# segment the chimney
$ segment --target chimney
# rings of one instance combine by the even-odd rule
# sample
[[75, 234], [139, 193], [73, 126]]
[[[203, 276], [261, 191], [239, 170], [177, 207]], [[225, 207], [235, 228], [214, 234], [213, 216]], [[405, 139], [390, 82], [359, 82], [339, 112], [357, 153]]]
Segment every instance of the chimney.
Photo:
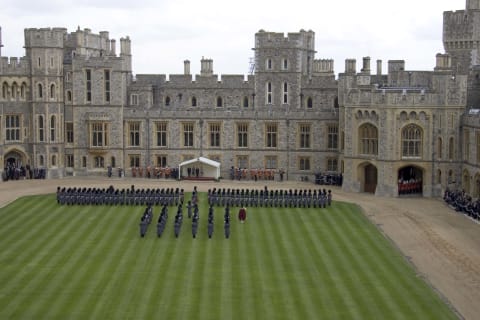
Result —
[[184, 63], [184, 75], [190, 75], [190, 62], [189, 60], [185, 60]]

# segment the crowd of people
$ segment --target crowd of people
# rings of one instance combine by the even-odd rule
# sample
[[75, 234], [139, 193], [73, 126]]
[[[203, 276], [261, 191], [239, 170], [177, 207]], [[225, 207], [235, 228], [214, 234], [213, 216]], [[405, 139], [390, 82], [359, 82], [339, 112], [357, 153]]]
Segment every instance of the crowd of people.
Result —
[[[140, 178], [154, 178], [161, 179], [159, 178], [170, 179], [178, 179], [178, 167], [156, 167], [148, 166], [146, 167], [131, 167], [131, 174], [133, 178], [139, 177]], [[119, 176], [121, 176], [122, 172], [119, 168]]]
[[443, 197], [444, 201], [456, 211], [464, 214], [477, 221], [480, 221], [480, 199], [474, 199], [463, 190], [451, 190], [447, 189], [445, 192]]
[[320, 185], [325, 185], [342, 186], [343, 182], [343, 177], [341, 173], [325, 172], [326, 173], [318, 172], [316, 173], [315, 174], [315, 184]]
[[230, 175], [230, 180], [251, 180], [255, 181], [262, 180], [275, 180], [275, 175], [278, 174], [278, 179], [283, 182], [285, 171], [282, 169], [278, 170], [272, 169], [254, 169], [238, 168], [232, 166], [229, 173]]
[[15, 180], [26, 179], [46, 179], [46, 169], [42, 168], [31, 168], [30, 165], [22, 166], [18, 166], [12, 163], [8, 163], [4, 169], [2, 176], [3, 181]]
[[269, 190], [266, 185], [263, 190], [253, 189], [213, 188], [208, 190], [208, 201], [211, 206], [250, 207], [303, 207], [324, 208], [332, 203], [332, 191], [324, 189], [292, 189]]

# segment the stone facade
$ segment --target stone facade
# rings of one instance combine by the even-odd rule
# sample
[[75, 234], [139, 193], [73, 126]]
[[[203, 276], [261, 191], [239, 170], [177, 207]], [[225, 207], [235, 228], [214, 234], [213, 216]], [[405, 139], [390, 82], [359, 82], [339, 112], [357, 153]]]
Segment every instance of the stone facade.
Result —
[[218, 75], [214, 73], [213, 60], [202, 58], [200, 74], [191, 75], [189, 60], [184, 62], [184, 73], [175, 75], [149, 74], [132, 75], [131, 39], [122, 37], [118, 55], [116, 41], [109, 38], [109, 32], [93, 33], [87, 29], [70, 32], [62, 28], [25, 30], [25, 58], [0, 58], [0, 162], [46, 169], [49, 178], [71, 175], [105, 175], [108, 167], [120, 168], [129, 176], [133, 167], [173, 167], [188, 159], [204, 156], [221, 162], [222, 176], [227, 178], [231, 167], [284, 170], [288, 180], [313, 179], [313, 173], [329, 171], [340, 172], [344, 175], [343, 188], [348, 191], [371, 192], [381, 196], [398, 196], [400, 179], [413, 179], [419, 183], [423, 196], [438, 196], [448, 187], [462, 187], [477, 197], [480, 193], [480, 151], [480, 123], [474, 110], [480, 103], [479, 31], [480, 1], [468, 0], [466, 10], [444, 13], [444, 44], [446, 53], [437, 55], [437, 65], [433, 71], [408, 71], [404, 60], [389, 60], [387, 73], [382, 73], [383, 61], [377, 61], [376, 73], [372, 73], [370, 57], [364, 57], [361, 70], [357, 72], [356, 59], [345, 60], [345, 70], [336, 77], [333, 60], [315, 59], [315, 32], [302, 30], [288, 34], [260, 31], [255, 34], [254, 69], [251, 75]]

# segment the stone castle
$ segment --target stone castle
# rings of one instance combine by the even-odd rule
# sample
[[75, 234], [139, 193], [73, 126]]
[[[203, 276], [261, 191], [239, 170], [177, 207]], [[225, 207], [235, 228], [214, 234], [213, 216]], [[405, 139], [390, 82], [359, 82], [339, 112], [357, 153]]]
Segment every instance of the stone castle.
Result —
[[408, 71], [404, 60], [388, 60], [387, 72], [383, 74], [383, 61], [376, 60], [376, 73], [371, 73], [371, 59], [365, 56], [358, 72], [356, 60], [345, 60], [345, 71], [335, 76], [333, 60], [315, 59], [315, 32], [303, 30], [285, 35], [261, 30], [255, 34], [254, 71], [249, 75], [216, 75], [213, 70], [213, 60], [202, 58], [200, 74], [192, 76], [189, 61], [184, 61], [184, 74], [172, 75], [143, 74], [134, 76], [132, 69], [131, 40], [127, 37], [120, 39], [120, 51], [108, 32], [93, 33], [88, 29], [69, 32], [64, 28], [25, 29], [25, 56], [21, 58], [0, 57], [0, 162], [5, 166], [44, 168], [48, 179], [73, 175], [105, 175], [108, 167], [121, 168], [127, 177], [138, 167], [177, 167], [181, 162], [201, 156], [221, 162], [222, 177], [228, 177], [231, 167], [250, 169], [264, 168], [285, 172], [285, 179], [299, 180], [319, 172], [334, 172], [343, 174], [343, 189], [352, 192], [371, 192], [381, 196], [398, 196], [404, 193], [406, 184], [414, 184], [413, 192], [429, 197], [441, 195], [446, 188], [462, 188], [475, 197], [480, 196], [480, 120], [476, 107], [480, 107], [480, 0], [466, 0], [466, 10], [444, 13], [443, 38], [445, 53], [436, 55], [436, 66], [433, 71]]

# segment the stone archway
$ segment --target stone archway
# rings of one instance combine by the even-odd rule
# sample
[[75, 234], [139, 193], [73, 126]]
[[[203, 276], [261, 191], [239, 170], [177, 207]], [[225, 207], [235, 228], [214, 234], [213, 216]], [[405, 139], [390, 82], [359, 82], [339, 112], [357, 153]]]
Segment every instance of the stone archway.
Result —
[[378, 173], [377, 169], [374, 165], [370, 164], [369, 164], [364, 167], [364, 192], [371, 193], [375, 193], [378, 181]]
[[27, 157], [23, 152], [16, 149], [13, 149], [4, 154], [4, 180], [15, 180], [26, 176], [26, 168], [27, 160], [26, 162]]
[[423, 195], [423, 169], [415, 166], [406, 166], [398, 170], [398, 195]]

